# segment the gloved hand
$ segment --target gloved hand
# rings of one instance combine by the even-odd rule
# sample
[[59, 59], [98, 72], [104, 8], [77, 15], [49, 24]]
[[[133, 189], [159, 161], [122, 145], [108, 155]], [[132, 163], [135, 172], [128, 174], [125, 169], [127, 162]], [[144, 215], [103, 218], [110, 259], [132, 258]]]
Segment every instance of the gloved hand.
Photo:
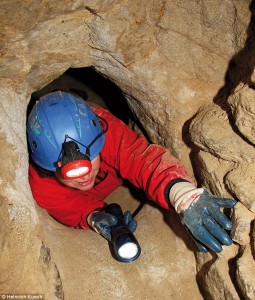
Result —
[[[116, 217], [104, 211], [104, 209], [100, 209], [102, 210], [96, 210], [91, 213], [88, 218], [88, 222], [91, 227], [98, 233], [102, 235], [104, 237], [109, 241], [111, 241], [111, 226], [116, 225], [117, 221]], [[124, 222], [128, 228], [132, 233], [136, 230], [137, 226], [137, 222], [132, 218], [132, 215], [130, 211], [126, 211], [124, 214]]]
[[236, 204], [235, 200], [217, 197], [209, 194], [206, 190], [197, 188], [191, 184], [186, 182], [181, 182], [176, 184], [172, 187], [170, 193], [170, 200], [181, 217], [182, 222], [184, 223], [192, 234], [200, 251], [207, 252], [209, 248], [217, 253], [222, 251], [222, 247], [221, 244], [226, 245], [231, 245], [232, 241], [228, 234], [225, 230], [230, 230], [232, 227], [232, 222], [221, 212], [220, 208], [232, 208]]

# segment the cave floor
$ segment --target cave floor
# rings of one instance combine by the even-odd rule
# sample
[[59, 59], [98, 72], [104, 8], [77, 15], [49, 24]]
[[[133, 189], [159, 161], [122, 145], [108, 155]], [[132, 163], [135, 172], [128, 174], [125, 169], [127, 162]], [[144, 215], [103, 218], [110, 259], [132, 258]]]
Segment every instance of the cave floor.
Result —
[[[195, 263], [194, 253], [187, 246], [184, 240], [188, 240], [186, 233], [176, 216], [172, 213], [170, 222], [164, 222], [161, 211], [147, 203], [136, 217], [138, 227], [135, 234], [142, 248], [142, 254], [137, 260], [131, 263], [120, 263], [113, 258], [109, 250], [108, 242], [96, 233], [90, 230], [82, 230], [70, 228], [56, 222], [43, 210], [39, 209], [39, 216], [43, 225], [43, 242], [50, 248], [52, 260], [57, 266], [62, 282], [64, 293], [64, 298], [68, 300], [93, 299], [111, 300], [120, 299], [124, 300], [133, 299], [149, 300], [156, 299], [168, 299], [186, 300], [191, 297], [196, 300], [203, 299], [200, 293], [196, 282]], [[131, 194], [128, 188], [121, 186], [105, 200], [109, 203], [118, 202], [124, 211], [128, 209], [132, 212], [138, 207], [139, 203]]]

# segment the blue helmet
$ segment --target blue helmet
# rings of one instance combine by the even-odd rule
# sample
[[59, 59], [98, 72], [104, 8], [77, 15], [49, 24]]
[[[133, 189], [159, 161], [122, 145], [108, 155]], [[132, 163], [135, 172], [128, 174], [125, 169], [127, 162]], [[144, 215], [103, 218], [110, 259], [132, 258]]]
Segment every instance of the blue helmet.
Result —
[[99, 119], [83, 99], [66, 92], [57, 91], [46, 95], [39, 99], [34, 106], [28, 117], [27, 124], [27, 135], [31, 156], [34, 162], [44, 169], [51, 171], [56, 171], [58, 159], [61, 155], [63, 143], [69, 140], [77, 142], [81, 153], [88, 154], [91, 161], [100, 153], [104, 145], [105, 139], [104, 130], [101, 125]]

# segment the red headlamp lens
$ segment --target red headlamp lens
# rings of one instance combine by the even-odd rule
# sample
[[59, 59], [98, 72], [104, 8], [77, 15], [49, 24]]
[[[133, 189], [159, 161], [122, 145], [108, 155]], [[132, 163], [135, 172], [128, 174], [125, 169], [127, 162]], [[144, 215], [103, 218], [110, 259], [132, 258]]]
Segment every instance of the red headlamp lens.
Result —
[[90, 161], [88, 160], [76, 160], [69, 163], [68, 163], [61, 168], [61, 172], [64, 178], [67, 179], [75, 179], [80, 178], [90, 173], [92, 169], [92, 166]]

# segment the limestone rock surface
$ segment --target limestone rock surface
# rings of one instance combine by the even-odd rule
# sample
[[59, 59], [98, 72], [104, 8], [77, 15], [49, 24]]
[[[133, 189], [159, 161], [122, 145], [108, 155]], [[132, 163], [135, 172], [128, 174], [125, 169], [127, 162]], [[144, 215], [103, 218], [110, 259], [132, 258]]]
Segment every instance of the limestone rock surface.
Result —
[[[40, 90], [71, 68], [91, 67], [120, 88], [130, 108], [152, 142], [165, 146], [186, 165], [191, 176], [219, 196], [236, 197], [253, 215], [254, 211], [254, 125], [254, 39], [254, 0], [211, 0], [205, 1], [153, 0], [110, 0], [66, 1], [46, 0], [38, 1], [26, 0], [22, 1], [6, 0], [0, 2], [0, 45], [0, 151], [2, 160], [0, 167], [1, 226], [0, 231], [0, 293], [20, 293], [31, 292], [44, 294], [46, 299], [95, 299], [116, 299], [188, 299], [191, 294], [194, 299], [237, 299], [240, 295], [247, 299], [254, 299], [251, 262], [254, 257], [254, 238], [244, 242], [251, 245], [249, 253], [241, 242], [227, 248], [218, 258], [211, 254], [197, 254], [189, 236], [185, 234], [176, 216], [161, 213], [147, 205], [139, 216], [139, 229], [137, 233], [143, 245], [144, 252], [137, 264], [122, 265], [110, 260], [107, 245], [91, 232], [84, 236], [82, 231], [77, 232], [57, 223], [42, 212], [35, 204], [30, 191], [27, 179], [28, 160], [25, 129], [26, 112], [32, 93]], [[122, 203], [133, 208], [132, 200], [121, 190]], [[98, 253], [93, 245], [102, 248]], [[251, 221], [251, 233], [255, 223]]]

